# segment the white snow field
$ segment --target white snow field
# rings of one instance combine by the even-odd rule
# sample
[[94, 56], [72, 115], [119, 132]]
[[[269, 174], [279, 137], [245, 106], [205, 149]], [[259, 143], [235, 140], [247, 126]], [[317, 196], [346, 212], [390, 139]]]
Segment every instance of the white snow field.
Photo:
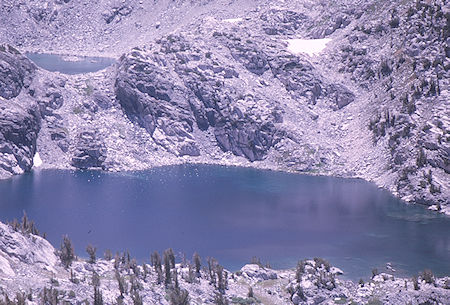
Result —
[[326, 46], [332, 39], [326, 38], [324, 39], [291, 39], [287, 40], [288, 44], [288, 51], [289, 51], [295, 54], [301, 53], [305, 53], [309, 55], [309, 56], [313, 56], [318, 54], [324, 50]]
[[236, 23], [242, 22], [243, 20], [243, 18], [233, 18], [231, 19], [224, 19], [223, 22]]
[[43, 163], [38, 152], [37, 151], [33, 158], [33, 161], [34, 167], [40, 167], [42, 164]]

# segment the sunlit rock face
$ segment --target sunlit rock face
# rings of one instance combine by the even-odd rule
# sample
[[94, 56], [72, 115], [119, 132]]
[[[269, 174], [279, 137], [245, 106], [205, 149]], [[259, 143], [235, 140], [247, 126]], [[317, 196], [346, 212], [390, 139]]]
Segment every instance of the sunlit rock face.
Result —
[[32, 162], [36, 149], [36, 141], [40, 126], [39, 112], [31, 97], [25, 92], [31, 83], [34, 75], [35, 67], [29, 60], [12, 47], [7, 45], [0, 45], [0, 176], [6, 176], [10, 174], [19, 174], [30, 170], [34, 162]]
[[35, 69], [35, 65], [19, 52], [18, 50], [11, 46], [7, 45], [0, 45], [0, 97], [6, 99], [10, 99], [18, 96], [23, 88], [29, 86], [31, 82]]
[[0, 271], [8, 275], [14, 275], [20, 270], [15, 268], [16, 266], [27, 265], [35, 265], [47, 270], [52, 270], [55, 266], [57, 262], [57, 258], [55, 254], [55, 250], [51, 244], [40, 236], [23, 234], [15, 231], [8, 225], [0, 223]]

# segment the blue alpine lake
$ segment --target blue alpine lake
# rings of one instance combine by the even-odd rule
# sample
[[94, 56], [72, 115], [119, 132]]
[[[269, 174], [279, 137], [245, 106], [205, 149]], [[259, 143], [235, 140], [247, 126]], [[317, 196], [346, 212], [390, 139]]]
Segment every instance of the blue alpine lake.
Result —
[[294, 267], [300, 258], [324, 257], [334, 265], [344, 270], [346, 278], [355, 279], [370, 277], [373, 267], [383, 271], [388, 262], [397, 270], [395, 274], [410, 276], [429, 267], [438, 276], [450, 275], [450, 219], [419, 206], [408, 206], [372, 184], [358, 179], [346, 179], [300, 175], [245, 168], [204, 165], [178, 165], [137, 172], [111, 173], [92, 171], [74, 171], [40, 170], [0, 182], [0, 221], [21, 218], [24, 210], [42, 232], [46, 232], [48, 240], [58, 248], [64, 234], [69, 235], [79, 256], [87, 256], [85, 249], [88, 244], [96, 246], [100, 256], [107, 248], [114, 252], [127, 250], [140, 261], [149, 261], [150, 253], [156, 250], [162, 251], [170, 247], [177, 253], [185, 253], [188, 259], [196, 250], [203, 258], [214, 257], [229, 270], [237, 270], [256, 256], [264, 263], [269, 262], [273, 268]]
[[68, 60], [63, 56], [54, 54], [36, 53], [29, 53], [25, 55], [38, 66], [46, 70], [53, 72], [60, 72], [64, 74], [69, 74], [69, 75], [85, 73], [94, 72], [104, 69], [109, 66], [115, 63], [115, 59], [111, 58], [103, 57], [77, 57], [76, 60]]

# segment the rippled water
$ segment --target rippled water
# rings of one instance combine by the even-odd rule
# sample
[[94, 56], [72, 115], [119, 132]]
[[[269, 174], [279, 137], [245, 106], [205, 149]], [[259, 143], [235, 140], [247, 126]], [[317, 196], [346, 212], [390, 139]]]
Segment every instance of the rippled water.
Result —
[[98, 247], [100, 254], [109, 247], [113, 252], [128, 249], [135, 258], [149, 261], [150, 252], [171, 247], [177, 252], [184, 252], [189, 258], [195, 250], [201, 255], [215, 257], [226, 267], [232, 270], [238, 269], [255, 255], [277, 268], [294, 267], [298, 259], [309, 257], [324, 257], [345, 271], [348, 278], [355, 279], [370, 276], [372, 268], [377, 267], [381, 270], [389, 261], [400, 275], [412, 275], [428, 267], [438, 275], [450, 275], [450, 219], [444, 216], [432, 213], [421, 207], [405, 205], [386, 192], [360, 180], [309, 176], [242, 168], [199, 165], [184, 165], [158, 168], [149, 171], [124, 173], [82, 172], [43, 170], [0, 182], [0, 219], [4, 221], [21, 217], [24, 209], [54, 245], [59, 246], [63, 234], [69, 234], [79, 255], [86, 256], [84, 250], [89, 242]]

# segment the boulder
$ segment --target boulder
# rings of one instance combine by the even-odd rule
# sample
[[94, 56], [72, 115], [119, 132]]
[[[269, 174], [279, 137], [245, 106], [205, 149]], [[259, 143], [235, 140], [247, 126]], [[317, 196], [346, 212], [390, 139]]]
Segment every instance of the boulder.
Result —
[[101, 139], [97, 136], [95, 132], [91, 131], [85, 131], [78, 134], [76, 142], [76, 146], [71, 162], [72, 166], [81, 169], [99, 168], [103, 168], [103, 164], [106, 159], [107, 150], [105, 145]]
[[268, 35], [279, 35], [294, 34], [300, 29], [310, 22], [309, 18], [305, 15], [301, 13], [289, 10], [277, 9], [272, 9], [267, 12], [261, 15], [260, 19], [263, 21], [263, 28], [264, 32]]
[[258, 281], [273, 280], [278, 278], [277, 273], [274, 271], [270, 269], [261, 267], [259, 265], [255, 264], [248, 264], [244, 266], [243, 266], [240, 271], [241, 271], [243, 275], [251, 279], [254, 279]]

